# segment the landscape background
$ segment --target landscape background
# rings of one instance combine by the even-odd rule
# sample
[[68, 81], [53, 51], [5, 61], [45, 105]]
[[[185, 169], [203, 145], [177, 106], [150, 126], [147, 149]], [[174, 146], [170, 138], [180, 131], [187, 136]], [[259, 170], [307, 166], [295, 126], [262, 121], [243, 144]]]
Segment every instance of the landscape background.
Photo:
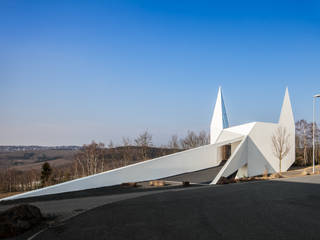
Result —
[[[172, 135], [167, 144], [159, 146], [155, 146], [153, 142], [153, 135], [146, 130], [134, 139], [122, 138], [122, 144], [115, 146], [111, 140], [107, 146], [102, 143], [91, 142], [82, 146], [57, 146], [53, 147], [47, 146], [0, 146], [0, 193], [8, 193], [26, 191], [53, 184], [105, 171], [154, 158], [205, 145], [209, 143], [209, 134], [204, 131], [197, 133], [193, 131], [188, 131], [185, 137], [179, 137], [176, 135]], [[296, 122], [296, 160], [292, 168], [312, 165], [312, 139], [313, 127], [312, 123], [305, 120], [300, 120]], [[319, 144], [320, 131], [317, 125], [315, 125], [315, 158], [316, 164], [319, 164], [320, 154], [320, 142]], [[49, 163], [49, 173], [44, 172], [44, 163]]]

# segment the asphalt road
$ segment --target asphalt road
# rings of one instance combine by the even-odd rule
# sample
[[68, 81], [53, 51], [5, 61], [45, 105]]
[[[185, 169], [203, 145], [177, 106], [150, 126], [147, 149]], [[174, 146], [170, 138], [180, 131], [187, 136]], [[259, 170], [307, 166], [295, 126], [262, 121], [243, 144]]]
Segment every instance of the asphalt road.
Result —
[[235, 184], [220, 186], [212, 186], [176, 191], [169, 191], [111, 203], [83, 213], [69, 220], [58, 226], [49, 229], [37, 235], [34, 239], [146, 239], [256, 239], [320, 239], [320, 176], [306, 176], [301, 178], [294, 178], [277, 181], [272, 181]]
[[[139, 183], [140, 187], [135, 188], [133, 187], [128, 187], [116, 186], [99, 188], [81, 191], [35, 197], [8, 201], [0, 202], [0, 212], [4, 211], [15, 206], [23, 203], [27, 203], [39, 207], [44, 216], [54, 217], [55, 222], [60, 222], [75, 216], [85, 211], [107, 204], [124, 200], [167, 191], [179, 191], [184, 189], [180, 184], [172, 183], [168, 186], [162, 187], [149, 187], [147, 183]], [[190, 188], [199, 186], [192, 185]]]

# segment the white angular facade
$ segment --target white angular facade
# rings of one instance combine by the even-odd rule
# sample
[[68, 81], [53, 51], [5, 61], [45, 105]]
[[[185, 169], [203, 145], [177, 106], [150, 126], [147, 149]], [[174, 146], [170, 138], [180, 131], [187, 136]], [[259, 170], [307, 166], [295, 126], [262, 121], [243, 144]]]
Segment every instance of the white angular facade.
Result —
[[[216, 169], [216, 173], [211, 176], [210, 180], [211, 184], [216, 184], [221, 177], [235, 176], [237, 178], [261, 175], [266, 171], [272, 173], [279, 171], [279, 161], [273, 151], [271, 138], [280, 126], [286, 129], [289, 134], [289, 140], [290, 150], [288, 154], [282, 161], [282, 171], [286, 171], [292, 165], [295, 160], [295, 127], [288, 89], [286, 90], [279, 121], [278, 123], [253, 122], [237, 126], [229, 127], [224, 103], [221, 88], [219, 88], [217, 99], [210, 128], [210, 144], [205, 146], [165, 156], [101, 173], [32, 191], [6, 198], [0, 200], [7, 200], [76, 191], [109, 186], [116, 185], [126, 182], [135, 182], [169, 178], [175, 176], [191, 173], [201, 174], [201, 171], [208, 169]], [[228, 158], [224, 162], [223, 149], [228, 145], [230, 152]], [[189, 180], [187, 175], [185, 180]]]

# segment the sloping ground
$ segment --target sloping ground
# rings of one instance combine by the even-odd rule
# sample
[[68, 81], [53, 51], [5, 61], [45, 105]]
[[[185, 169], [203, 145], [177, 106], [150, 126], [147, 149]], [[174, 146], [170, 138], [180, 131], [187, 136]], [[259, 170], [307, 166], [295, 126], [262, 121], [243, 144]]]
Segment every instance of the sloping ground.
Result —
[[82, 214], [60, 225], [40, 233], [35, 239], [124, 239], [235, 239], [268, 239], [318, 239], [319, 235], [318, 231], [320, 219], [320, 207], [319, 203], [320, 197], [319, 186], [320, 176], [308, 176], [304, 178], [312, 178], [311, 184], [278, 181], [274, 181], [218, 186], [211, 186], [175, 192], [166, 192], [113, 203], [97, 208]]
[[192, 172], [187, 173], [164, 178], [161, 180], [172, 181], [177, 181], [179, 182], [188, 181], [191, 183], [196, 183], [207, 184], [212, 182], [214, 178], [215, 178], [226, 162], [227, 161], [222, 161], [219, 166], [206, 169], [198, 171]]

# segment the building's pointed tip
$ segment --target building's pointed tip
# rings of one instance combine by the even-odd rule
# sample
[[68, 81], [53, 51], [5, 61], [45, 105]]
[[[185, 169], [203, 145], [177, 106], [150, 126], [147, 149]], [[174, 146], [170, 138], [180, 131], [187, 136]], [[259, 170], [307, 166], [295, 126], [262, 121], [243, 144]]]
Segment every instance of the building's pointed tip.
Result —
[[288, 87], [286, 87], [285, 91], [284, 102], [287, 101], [289, 101], [290, 105], [291, 108], [290, 97]]
[[291, 124], [292, 124], [292, 121], [294, 125], [294, 120], [292, 108], [290, 99], [288, 87], [286, 87], [285, 93], [282, 106], [280, 115], [279, 122], [280, 123], [284, 125]]
[[210, 129], [210, 143], [214, 143], [217, 139], [222, 129], [229, 127], [229, 125], [223, 98], [221, 88], [221, 86], [219, 86], [217, 97], [215, 105], [212, 119]]

